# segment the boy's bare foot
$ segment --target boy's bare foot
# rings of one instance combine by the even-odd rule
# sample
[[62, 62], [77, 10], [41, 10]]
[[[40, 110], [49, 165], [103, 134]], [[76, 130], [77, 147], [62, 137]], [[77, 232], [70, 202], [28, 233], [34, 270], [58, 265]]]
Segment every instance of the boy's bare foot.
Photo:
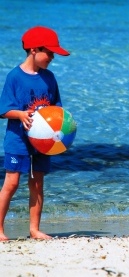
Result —
[[52, 239], [52, 237], [46, 234], [41, 232], [42, 231], [34, 231], [30, 232], [30, 238], [35, 239], [47, 240]]
[[10, 239], [8, 237], [3, 234], [5, 233], [0, 233], [0, 241], [6, 241]]

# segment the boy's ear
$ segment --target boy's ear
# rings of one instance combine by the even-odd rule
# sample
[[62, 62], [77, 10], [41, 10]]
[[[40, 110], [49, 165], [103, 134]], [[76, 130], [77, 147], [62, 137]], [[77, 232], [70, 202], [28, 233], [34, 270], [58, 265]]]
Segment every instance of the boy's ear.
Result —
[[33, 55], [36, 54], [36, 48], [31, 48], [31, 52]]

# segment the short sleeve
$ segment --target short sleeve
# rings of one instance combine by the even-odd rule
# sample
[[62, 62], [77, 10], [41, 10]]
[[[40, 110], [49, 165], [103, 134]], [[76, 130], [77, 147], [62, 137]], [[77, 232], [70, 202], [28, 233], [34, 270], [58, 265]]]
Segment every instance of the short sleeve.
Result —
[[15, 95], [15, 81], [8, 73], [5, 83], [0, 99], [0, 117], [3, 117], [1, 116], [11, 110], [19, 110], [18, 102], [17, 101]]

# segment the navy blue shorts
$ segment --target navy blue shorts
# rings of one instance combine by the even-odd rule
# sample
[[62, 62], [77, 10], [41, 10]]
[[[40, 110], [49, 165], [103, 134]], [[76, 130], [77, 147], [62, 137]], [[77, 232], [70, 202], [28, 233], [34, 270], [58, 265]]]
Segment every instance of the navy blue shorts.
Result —
[[44, 155], [39, 153], [37, 154], [32, 155], [32, 159], [31, 160], [31, 156], [27, 155], [18, 155], [5, 153], [4, 164], [4, 168], [9, 171], [13, 172], [28, 173], [31, 171], [31, 165], [32, 167], [32, 171], [44, 172], [46, 175], [50, 170], [50, 156]]

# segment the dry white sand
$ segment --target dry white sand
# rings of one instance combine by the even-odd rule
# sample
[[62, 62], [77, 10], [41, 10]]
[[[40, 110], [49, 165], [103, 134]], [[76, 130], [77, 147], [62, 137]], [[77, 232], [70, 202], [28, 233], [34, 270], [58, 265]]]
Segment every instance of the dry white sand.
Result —
[[129, 277], [129, 237], [101, 237], [97, 238], [93, 237], [76, 237], [72, 236], [68, 238], [55, 238], [51, 240], [47, 241], [40, 241], [20, 238], [16, 240], [11, 240], [7, 242], [0, 242], [0, 277], [6, 277], [95, 277], [93, 276], [100, 277], [114, 276], [121, 277]]

